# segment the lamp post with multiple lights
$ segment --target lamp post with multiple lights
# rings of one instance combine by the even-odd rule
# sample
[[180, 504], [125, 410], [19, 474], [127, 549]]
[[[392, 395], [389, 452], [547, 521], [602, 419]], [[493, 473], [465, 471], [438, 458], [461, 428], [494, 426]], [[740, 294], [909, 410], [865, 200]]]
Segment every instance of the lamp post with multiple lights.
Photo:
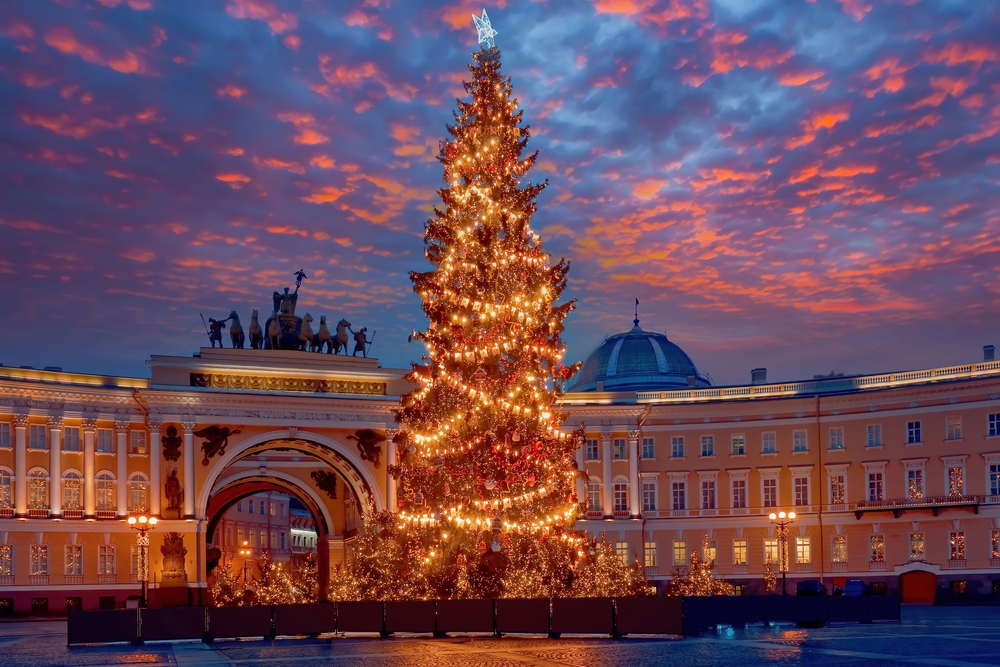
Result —
[[249, 589], [248, 570], [249, 561], [253, 556], [253, 550], [250, 546], [248, 540], [243, 540], [243, 548], [240, 549], [239, 554], [243, 560], [243, 577], [245, 590]]
[[146, 608], [147, 604], [148, 560], [149, 539], [148, 532], [153, 529], [158, 521], [156, 517], [148, 517], [144, 515], [130, 515], [127, 520], [129, 527], [137, 531], [136, 542], [139, 549], [137, 568], [137, 575], [141, 584], [141, 594], [140, 607]]
[[783, 595], [787, 595], [788, 546], [788, 527], [796, 517], [795, 511], [786, 512], [781, 511], [777, 513], [772, 512], [769, 516], [770, 522], [776, 526], [776, 534], [779, 544], [779, 567], [782, 574], [782, 583]]

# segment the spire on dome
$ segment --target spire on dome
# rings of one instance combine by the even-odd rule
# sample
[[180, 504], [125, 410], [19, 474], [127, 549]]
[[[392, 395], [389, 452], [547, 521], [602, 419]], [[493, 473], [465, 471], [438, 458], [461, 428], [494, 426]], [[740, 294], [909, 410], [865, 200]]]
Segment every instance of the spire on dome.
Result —
[[639, 301], [636, 297], [635, 302], [635, 318], [633, 321], [634, 325], [634, 329], [639, 329], [639, 325], [638, 310]]

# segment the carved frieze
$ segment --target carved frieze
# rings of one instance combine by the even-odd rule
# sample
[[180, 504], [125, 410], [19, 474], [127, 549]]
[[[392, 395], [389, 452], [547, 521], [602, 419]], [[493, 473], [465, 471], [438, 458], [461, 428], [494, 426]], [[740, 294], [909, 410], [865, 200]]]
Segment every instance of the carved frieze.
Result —
[[228, 389], [241, 389], [255, 391], [282, 391], [312, 393], [354, 394], [382, 396], [386, 395], [387, 383], [374, 381], [363, 381], [340, 379], [327, 379], [292, 377], [253, 376], [249, 375], [209, 373], [190, 373], [190, 386], [197, 387]]

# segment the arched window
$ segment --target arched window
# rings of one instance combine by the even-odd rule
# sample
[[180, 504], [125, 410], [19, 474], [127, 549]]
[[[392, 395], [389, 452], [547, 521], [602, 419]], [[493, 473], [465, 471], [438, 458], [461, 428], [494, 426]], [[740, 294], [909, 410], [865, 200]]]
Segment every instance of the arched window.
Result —
[[28, 497], [28, 506], [29, 510], [42, 511], [48, 511], [49, 507], [48, 492], [49, 484], [49, 480], [47, 472], [41, 469], [34, 469], [28, 475]]
[[68, 512], [78, 511], [82, 511], [82, 475], [74, 470], [67, 470], [63, 476], [63, 509]]
[[602, 484], [600, 479], [596, 477], [590, 477], [587, 486], [587, 494], [588, 512], [603, 512], [602, 501]]
[[116, 512], [115, 493], [115, 477], [110, 473], [105, 471], [100, 473], [96, 476], [96, 507], [99, 517], [104, 518], [113, 518]]
[[613, 512], [625, 512], [629, 511], [628, 494], [628, 480], [624, 477], [620, 476], [615, 478], [613, 488]]
[[9, 469], [0, 469], [0, 514], [5, 510], [13, 510], [13, 476]]
[[143, 513], [148, 511], [148, 488], [149, 484], [145, 475], [141, 473], [133, 473], [129, 478], [129, 512]]

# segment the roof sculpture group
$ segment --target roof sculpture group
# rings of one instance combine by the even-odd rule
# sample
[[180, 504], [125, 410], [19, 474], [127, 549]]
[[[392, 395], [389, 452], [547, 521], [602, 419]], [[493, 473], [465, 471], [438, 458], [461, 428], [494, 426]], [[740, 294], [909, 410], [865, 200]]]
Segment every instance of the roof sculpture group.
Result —
[[[352, 357], [360, 353], [366, 358], [374, 337], [375, 331], [369, 341], [366, 326], [355, 332], [350, 322], [343, 318], [337, 323], [334, 333], [328, 328], [326, 315], [321, 315], [317, 332], [312, 327], [313, 317], [307, 311], [301, 318], [295, 314], [299, 288], [308, 275], [301, 269], [294, 274], [296, 278], [294, 293], [286, 286], [282, 292], [273, 291], [273, 310], [262, 328], [259, 322], [257, 309], [253, 309], [248, 331], [251, 349], [293, 350], [339, 354], [342, 349], [346, 357], [349, 341], [352, 336], [355, 343]], [[211, 346], [224, 347], [223, 332], [227, 322], [231, 322], [228, 328], [233, 349], [244, 349], [246, 336], [237, 312], [233, 309], [227, 317], [222, 319], [208, 318], [207, 324], [202, 317]]]

